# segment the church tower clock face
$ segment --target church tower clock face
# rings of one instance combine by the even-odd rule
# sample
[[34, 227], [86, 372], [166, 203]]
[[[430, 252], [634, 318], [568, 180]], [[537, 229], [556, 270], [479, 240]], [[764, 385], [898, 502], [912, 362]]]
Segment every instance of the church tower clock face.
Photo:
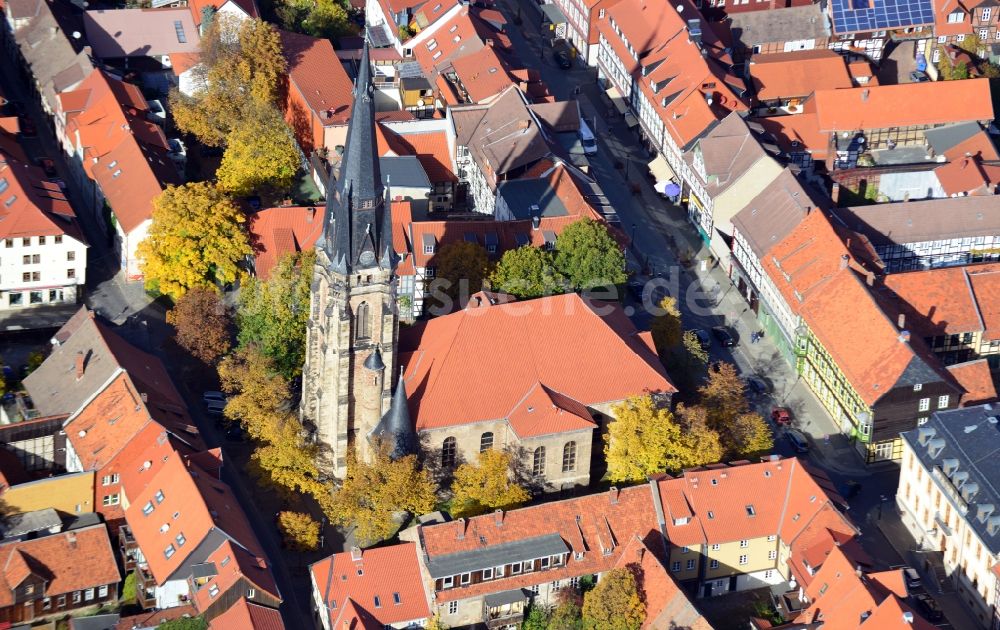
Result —
[[375, 261], [375, 257], [373, 252], [369, 250], [365, 250], [360, 254], [359, 259], [360, 264], [365, 265], [372, 265]]

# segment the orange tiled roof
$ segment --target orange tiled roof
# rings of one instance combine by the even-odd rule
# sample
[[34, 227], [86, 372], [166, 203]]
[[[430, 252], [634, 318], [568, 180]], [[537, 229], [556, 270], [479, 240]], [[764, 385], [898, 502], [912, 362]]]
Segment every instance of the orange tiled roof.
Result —
[[[400, 365], [404, 365], [412, 415], [419, 430], [506, 418], [537, 382], [585, 406], [620, 400], [647, 392], [676, 392], [655, 354], [638, 337], [636, 329], [617, 306], [590, 304], [575, 293], [457, 312], [436, 318], [407, 330], [400, 338]], [[491, 391], [491, 396], [479, 395], [483, 391]]]
[[[744, 90], [743, 80], [730, 73], [713, 55], [717, 55], [717, 37], [712, 29], [702, 29], [702, 47], [696, 46], [688, 37], [687, 24], [673, 5], [654, 4], [643, 0], [623, 0], [607, 10], [608, 19], [599, 23], [598, 27], [629, 75], [643, 74], [637, 82], [679, 148], [684, 149], [712, 124], [734, 111], [746, 111], [747, 107], [735, 93], [735, 89]], [[611, 24], [616, 24], [622, 35], [637, 49], [637, 62]], [[697, 15], [698, 11], [692, 3], [682, 0], [678, 6], [683, 6], [686, 15]], [[657, 91], [650, 86], [651, 82], [661, 86]], [[703, 57], [702, 49], [710, 52]], [[648, 69], [641, 74], [641, 67]]]
[[820, 129], [827, 132], [941, 124], [945, 123], [992, 120], [994, 115], [988, 79], [971, 79], [962, 81], [936, 81], [832, 90], [817, 90], [814, 99]]
[[288, 63], [288, 80], [300, 93], [315, 115], [317, 120], [324, 126], [346, 124], [350, 116], [352, 101], [353, 83], [338, 58], [329, 39], [312, 37], [279, 29], [284, 55]]
[[0, 606], [6, 607], [15, 605], [14, 591], [28, 575], [34, 574], [46, 580], [45, 595], [51, 597], [109, 584], [113, 590], [121, 578], [105, 525], [101, 524], [67, 532], [45, 536], [30, 540], [12, 542], [0, 545], [0, 567], [3, 567], [0, 592]]
[[992, 341], [1000, 338], [1000, 289], [1000, 264], [969, 267], [968, 276], [979, 307], [985, 329], [985, 338]]
[[214, 618], [209, 624], [209, 630], [285, 630], [280, 614], [277, 610], [249, 602], [243, 597], [238, 602], [220, 615]]
[[949, 196], [980, 195], [992, 195], [996, 186], [987, 173], [978, 158], [968, 157], [963, 157], [938, 167], [934, 171], [945, 193]]
[[399, 156], [411, 155], [417, 157], [432, 183], [456, 182], [457, 178], [452, 168], [452, 160], [446, 131], [421, 131], [409, 132], [405, 123], [399, 124], [376, 124], [377, 149], [380, 156], [394, 155]]
[[250, 216], [249, 226], [254, 254], [254, 267], [257, 277], [266, 280], [275, 266], [286, 255], [311, 249], [322, 234], [325, 214], [325, 205], [306, 207], [292, 206], [263, 209]]
[[476, 103], [486, 101], [499, 93], [514, 82], [508, 71], [507, 63], [499, 56], [493, 46], [487, 45], [477, 51], [462, 56], [452, 61], [452, 67], [455, 74], [468, 95], [471, 102]]
[[779, 147], [784, 151], [790, 153], [808, 151], [815, 160], [822, 161], [826, 159], [829, 151], [830, 141], [830, 135], [820, 130], [818, 118], [815, 113], [809, 111], [800, 114], [752, 119], [755, 123], [760, 124], [766, 131], [774, 136]]
[[436, 592], [436, 602], [454, 601], [501, 591], [525, 587], [538, 583], [603, 572], [615, 567], [628, 547], [628, 541], [636, 537], [643, 539], [655, 553], [662, 553], [656, 516], [648, 484], [518, 509], [433, 525], [419, 526], [425, 552], [430, 559], [453, 553], [475, 551], [487, 546], [504, 544], [551, 534], [560, 535], [570, 551], [566, 565], [539, 573], [512, 575], [486, 582], [451, 588]]
[[20, 161], [0, 159], [0, 181], [5, 182], [4, 191], [0, 193], [0, 238], [14, 238], [28, 236], [53, 236], [64, 235], [86, 244], [86, 240], [78, 223], [74, 210], [58, 185], [46, 181], [45, 173], [39, 168]]
[[947, 369], [964, 391], [959, 405], [963, 407], [997, 401], [1000, 397], [993, 379], [988, 362], [985, 358], [957, 364], [949, 365]]
[[[950, 161], [954, 161], [967, 156], [977, 158], [983, 161], [996, 161], [1000, 160], [1000, 155], [990, 135], [987, 131], [980, 129], [979, 131], [960, 143], [944, 151], [945, 157]], [[989, 181], [998, 181], [996, 177], [991, 177]]]
[[356, 559], [350, 550], [334, 554], [311, 565], [310, 573], [329, 614], [331, 624], [335, 624], [347, 602], [351, 600], [380, 624], [389, 625], [422, 620], [431, 616], [421, 574], [416, 543], [406, 542], [400, 544], [360, 551], [360, 557]]
[[849, 88], [853, 86], [844, 57], [831, 50], [826, 49], [754, 55], [749, 68], [756, 92], [757, 101], [768, 101], [782, 98], [805, 97], [820, 89], [836, 89]]
[[[149, 107], [137, 86], [114, 79], [101, 70], [90, 74], [75, 91], [87, 95], [84, 110], [67, 114], [67, 135], [72, 138], [77, 136], [84, 153], [83, 165], [88, 176], [99, 185], [123, 230], [128, 233], [152, 217], [152, 201], [167, 184], [178, 183], [179, 179], [176, 169], [167, 155], [169, 148], [161, 127], [145, 119]], [[66, 103], [77, 104], [79, 94]]]
[[[905, 327], [921, 337], [984, 331], [985, 327], [981, 314], [982, 308], [978, 302], [968, 277], [969, 267], [947, 267], [935, 269], [886, 275], [884, 281], [885, 291], [880, 291], [884, 308], [891, 318], [898, 320], [899, 315], [903, 315]], [[993, 271], [1000, 271], [1000, 264], [992, 264], [985, 267]]]

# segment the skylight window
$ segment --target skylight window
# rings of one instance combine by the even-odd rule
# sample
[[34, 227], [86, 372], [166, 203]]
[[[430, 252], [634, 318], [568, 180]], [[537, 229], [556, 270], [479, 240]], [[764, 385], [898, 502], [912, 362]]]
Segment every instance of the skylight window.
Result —
[[5, 207], [9, 208], [9, 207], [13, 205], [17, 198], [17, 195], [10, 195], [12, 196], [8, 197], [4, 203]]
[[0, 193], [6, 191], [9, 186], [9, 181], [5, 178], [0, 178]]
[[746, 505], [745, 509], [748, 516], [753, 517], [756, 515], [755, 509], [753, 505], [752, 504], [750, 505]]
[[187, 43], [186, 33], [185, 33], [183, 25], [181, 21], [177, 20], [178, 21], [174, 21], [174, 26], [176, 34], [177, 39], [179, 43]]

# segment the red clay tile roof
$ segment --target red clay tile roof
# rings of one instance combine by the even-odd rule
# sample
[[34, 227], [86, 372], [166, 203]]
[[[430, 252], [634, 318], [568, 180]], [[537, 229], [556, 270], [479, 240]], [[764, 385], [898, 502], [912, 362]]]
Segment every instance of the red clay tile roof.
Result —
[[237, 603], [209, 623], [209, 630], [285, 630], [280, 614], [277, 610], [248, 602], [245, 598], [241, 598]]
[[275, 266], [286, 255], [312, 249], [322, 233], [326, 208], [322, 205], [305, 207], [293, 206], [263, 209], [250, 216], [249, 228], [255, 258], [254, 267], [257, 277], [266, 280]]
[[[507, 420], [515, 434], [521, 439], [566, 432], [596, 429], [597, 426], [586, 406], [568, 397], [551, 390], [537, 381], [506, 416]], [[486, 308], [486, 305], [480, 305], [475, 308]]]
[[829, 132], [887, 128], [960, 122], [993, 120], [994, 115], [988, 79], [970, 79], [958, 82], [944, 82], [936, 81], [833, 90], [817, 90], [814, 99], [820, 129]]
[[279, 29], [284, 55], [288, 63], [288, 80], [300, 93], [315, 115], [317, 120], [324, 126], [346, 124], [350, 116], [352, 101], [353, 83], [338, 58], [329, 39], [312, 37]]
[[[954, 161], [967, 156], [978, 158], [982, 161], [995, 161], [1000, 160], [1000, 155], [989, 133], [984, 130], [980, 130], [965, 140], [943, 152], [945, 156], [949, 161]], [[997, 181], [997, 178], [991, 178], [990, 181]]]
[[0, 179], [6, 182], [5, 191], [0, 194], [0, 238], [16, 238], [26, 236], [49, 236], [64, 235], [86, 244], [86, 240], [78, 223], [74, 210], [58, 186], [47, 181], [43, 170], [23, 162], [0, 160]]
[[340, 628], [336, 623], [349, 599], [381, 624], [389, 625], [421, 620], [431, 616], [421, 574], [416, 543], [406, 542], [400, 544], [363, 550], [359, 560], [354, 560], [351, 550], [334, 554], [311, 565], [310, 573], [334, 628]]
[[30, 540], [12, 542], [0, 545], [0, 566], [2, 570], [2, 578], [0, 586], [0, 607], [14, 606], [13, 590], [30, 574], [34, 574], [46, 580], [45, 596], [53, 597], [88, 588], [109, 585], [114, 589], [121, 578], [105, 525], [102, 524]]
[[[703, 48], [712, 52], [704, 57], [699, 46], [692, 44], [687, 33], [687, 24], [673, 5], [656, 5], [640, 0], [623, 0], [607, 10], [608, 19], [599, 22], [598, 28], [614, 51], [616, 57], [624, 62], [626, 72], [634, 76], [640, 75], [640, 65], [650, 69], [636, 81], [677, 145], [684, 148], [703, 133], [710, 125], [733, 111], [743, 111], [747, 109], [730, 86], [743, 87], [742, 79], [727, 72], [726, 66], [713, 57], [718, 38], [712, 29], [702, 29]], [[684, 7], [685, 15], [695, 15], [699, 12], [692, 3], [685, 0], [677, 4]], [[638, 62], [622, 41], [622, 36], [638, 49]], [[657, 94], [650, 86], [650, 81], [665, 85]], [[616, 24], [622, 35], [616, 32], [611, 23]]]
[[[979, 305], [966, 267], [948, 267], [923, 271], [917, 271], [887, 275], [883, 281], [885, 290], [879, 292], [883, 307], [890, 318], [898, 323], [899, 316], [903, 315], [905, 327], [916, 335], [926, 337], [984, 331], [985, 325], [982, 317], [983, 305]], [[983, 270], [1000, 271], [1000, 264], [985, 265]]]
[[422, 131], [408, 132], [406, 123], [396, 124], [376, 125], [377, 148], [380, 156], [394, 155], [399, 156], [415, 155], [424, 168], [429, 180], [433, 183], [456, 182], [458, 178], [453, 171], [451, 155], [446, 131]]
[[470, 102], [476, 103], [486, 101], [498, 94], [514, 82], [509, 73], [507, 63], [500, 57], [492, 46], [486, 46], [479, 50], [452, 60], [452, 67], [456, 76], [467, 93]]
[[945, 193], [950, 196], [977, 195], [992, 195], [996, 185], [991, 180], [978, 158], [962, 157], [956, 160], [940, 166], [935, 169], [935, 173]]
[[635, 572], [644, 604], [646, 618], [641, 628], [647, 629], [674, 628], [684, 628], [688, 630], [712, 630], [712, 626], [698, 611], [670, 575], [657, 557], [642, 541], [639, 537], [635, 536], [629, 540], [617, 563], [616, 567], [628, 567]]
[[775, 137], [778, 145], [783, 151], [791, 153], [808, 151], [815, 160], [822, 161], [827, 158], [830, 142], [830, 134], [820, 131], [818, 118], [814, 112], [782, 116], [752, 119], [755, 123], [759, 124], [769, 133]]
[[192, 606], [187, 605], [183, 606], [177, 606], [156, 611], [146, 612], [136, 615], [121, 618], [117, 625], [115, 626], [115, 630], [134, 630], [137, 628], [155, 628], [164, 622], [185, 617], [194, 617], [198, 615], [197, 610]]
[[[481, 550], [484, 546], [504, 544], [552, 534], [560, 535], [570, 551], [566, 564], [540, 573], [513, 575], [483, 583], [461, 586], [436, 592], [437, 603], [459, 600], [551, 581], [604, 572], [616, 566], [632, 538], [637, 537], [644, 540], [655, 553], [663, 553], [649, 485], [642, 485], [571, 499], [557, 501], [496, 514], [491, 514], [434, 525], [419, 526], [424, 548], [430, 559], [452, 553]], [[575, 558], [582, 553], [582, 559]]]
[[175, 75], [179, 76], [188, 70], [194, 67], [200, 63], [200, 54], [196, 53], [174, 53], [169, 56], [171, 67]]
[[[77, 134], [84, 151], [84, 168], [90, 178], [98, 183], [123, 230], [128, 234], [151, 217], [153, 200], [167, 184], [178, 183], [180, 179], [175, 167], [167, 155], [169, 148], [161, 127], [145, 119], [148, 106], [138, 87], [112, 78], [100, 70], [89, 75], [74, 92], [87, 95], [85, 108], [78, 113], [67, 115], [67, 135], [72, 138]], [[75, 104], [80, 100], [75, 95], [71, 102]]]
[[[218, 11], [231, 0], [190, 0], [187, 5], [190, 9], [195, 23], [200, 26], [203, 18], [203, 9], [211, 7]], [[242, 12], [253, 18], [259, 18], [260, 14], [255, 0], [232, 0], [234, 6], [238, 7]]]
[[[538, 382], [586, 406], [620, 400], [646, 392], [676, 392], [655, 354], [637, 338], [637, 331], [618, 306], [589, 304], [575, 293], [457, 312], [411, 327], [400, 338], [400, 365], [404, 365], [411, 410], [418, 430], [505, 418]], [[491, 396], [481, 396], [481, 391], [491, 391]]]
[[831, 50], [825, 49], [816, 50], [754, 55], [749, 67], [758, 101], [768, 101], [782, 98], [805, 97], [820, 89], [836, 89], [849, 88], [853, 86], [844, 57]]
[[987, 360], [984, 358], [947, 366], [947, 369], [964, 391], [959, 405], [963, 407], [998, 401], [999, 397]]

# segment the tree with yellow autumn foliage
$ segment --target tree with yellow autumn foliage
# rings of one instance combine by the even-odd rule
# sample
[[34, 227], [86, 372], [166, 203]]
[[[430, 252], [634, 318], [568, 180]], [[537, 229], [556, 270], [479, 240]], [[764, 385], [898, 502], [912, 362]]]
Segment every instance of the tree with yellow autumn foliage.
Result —
[[287, 547], [295, 551], [307, 552], [317, 550], [320, 540], [320, 524], [307, 513], [283, 511], [278, 514], [278, 526]]
[[152, 222], [147, 237], [139, 244], [137, 252], [142, 261], [141, 266], [148, 286], [178, 301], [192, 287], [205, 287], [234, 282], [244, 275], [238, 264], [252, 253], [245, 229], [245, 215], [224, 194], [211, 184], [202, 181], [178, 186], [170, 186], [154, 199]]
[[631, 398], [613, 407], [612, 412], [614, 419], [609, 423], [604, 449], [608, 470], [608, 479], [613, 482], [636, 482], [644, 480], [651, 474], [668, 471], [675, 472], [685, 468], [718, 461], [719, 450], [712, 444], [712, 435], [699, 427], [682, 427], [668, 409], [657, 406], [650, 395]]
[[226, 138], [226, 148], [220, 165], [216, 173], [220, 188], [235, 196], [245, 196], [265, 191], [286, 191], [290, 189], [300, 168], [299, 151], [289, 126], [274, 107], [267, 106], [259, 109], [232, 130]]
[[530, 497], [529, 492], [516, 481], [513, 465], [513, 456], [509, 451], [489, 449], [480, 453], [476, 463], [464, 463], [455, 470], [451, 489], [453, 493], [452, 512], [454, 516], [472, 516], [496, 509], [510, 509], [527, 501]]
[[651, 323], [651, 334], [658, 354], [662, 357], [666, 357], [668, 353], [682, 342], [683, 336], [681, 313], [677, 305], [677, 299], [668, 295], [662, 298], [657, 306], [663, 312], [655, 316]]
[[227, 15], [216, 15], [207, 33], [201, 39], [201, 63], [193, 70], [195, 83], [199, 88], [193, 96], [187, 96], [175, 91], [170, 98], [174, 120], [181, 130], [195, 135], [202, 143], [212, 146], [223, 146], [231, 132], [239, 128], [259, 110], [276, 108], [282, 79], [287, 71], [287, 62], [283, 54], [280, 36], [272, 25], [257, 19], [239, 20]]
[[389, 538], [399, 526], [397, 516], [403, 513], [423, 514], [432, 510], [436, 502], [435, 486], [427, 472], [419, 467], [416, 456], [411, 455], [394, 460], [389, 457], [388, 449], [383, 446], [373, 453], [371, 461], [366, 461], [352, 452], [348, 455], [347, 471], [339, 489], [335, 490], [324, 508], [330, 521], [342, 527], [355, 526], [354, 536], [361, 544], [366, 545]]
[[639, 630], [645, 619], [645, 606], [639, 594], [638, 584], [630, 567], [619, 567], [608, 571], [603, 574], [595, 587], [585, 594], [582, 611], [583, 627], [587, 630]]
[[222, 389], [230, 395], [223, 414], [229, 419], [240, 423], [253, 440], [270, 444], [281, 440], [277, 420], [288, 414], [289, 389], [287, 380], [278, 372], [272, 359], [264, 354], [254, 345], [245, 345], [221, 360], [218, 369]]

